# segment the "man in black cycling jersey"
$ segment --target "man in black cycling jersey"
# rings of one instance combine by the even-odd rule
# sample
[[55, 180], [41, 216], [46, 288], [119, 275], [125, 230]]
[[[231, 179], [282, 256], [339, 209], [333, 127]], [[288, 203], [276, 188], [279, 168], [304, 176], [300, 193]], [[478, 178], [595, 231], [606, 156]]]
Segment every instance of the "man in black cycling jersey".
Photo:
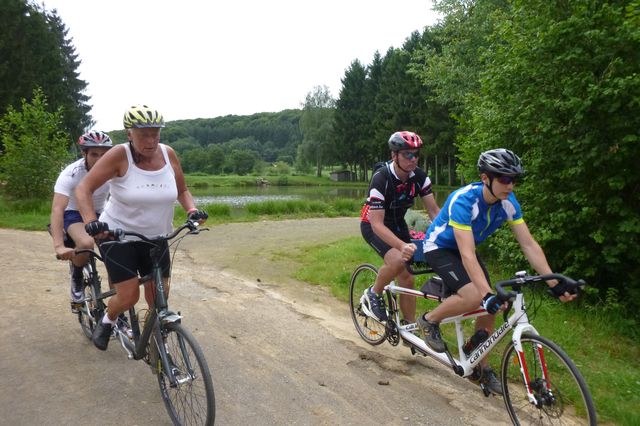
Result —
[[[408, 226], [404, 218], [406, 211], [412, 206], [415, 197], [420, 196], [431, 220], [435, 218], [440, 210], [432, 192], [430, 179], [424, 171], [417, 167], [422, 141], [418, 134], [408, 131], [400, 131], [392, 134], [388, 142], [391, 153], [391, 160], [374, 172], [370, 184], [368, 197], [361, 212], [361, 232], [365, 240], [384, 259], [384, 264], [380, 267], [375, 283], [365, 291], [364, 300], [370, 311], [378, 321], [387, 321], [387, 316], [384, 301], [381, 294], [385, 286], [395, 278], [400, 286], [410, 288], [414, 287], [414, 278], [405, 267], [405, 262], [411, 259], [416, 247], [411, 241]], [[405, 320], [409, 322], [415, 322], [416, 298], [400, 295], [400, 308]]]

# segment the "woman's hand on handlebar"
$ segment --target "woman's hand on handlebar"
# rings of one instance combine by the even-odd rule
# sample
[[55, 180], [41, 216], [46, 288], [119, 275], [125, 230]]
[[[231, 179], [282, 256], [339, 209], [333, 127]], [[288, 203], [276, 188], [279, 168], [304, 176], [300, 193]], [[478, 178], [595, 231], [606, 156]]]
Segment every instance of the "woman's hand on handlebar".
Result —
[[202, 210], [197, 210], [190, 212], [188, 215], [188, 220], [195, 221], [193, 222], [198, 222], [199, 225], [203, 224], [208, 219], [208, 215], [206, 211]]
[[85, 225], [85, 230], [88, 235], [93, 237], [97, 240], [105, 239], [108, 237], [109, 227], [107, 223], [97, 220], [93, 220]]

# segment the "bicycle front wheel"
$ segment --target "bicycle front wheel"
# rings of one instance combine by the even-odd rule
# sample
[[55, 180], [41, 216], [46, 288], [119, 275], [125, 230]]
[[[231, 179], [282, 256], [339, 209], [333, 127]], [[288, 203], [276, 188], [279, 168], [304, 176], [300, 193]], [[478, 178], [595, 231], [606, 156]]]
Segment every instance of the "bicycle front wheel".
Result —
[[192, 334], [178, 323], [171, 323], [164, 326], [164, 345], [171, 368], [176, 380], [176, 384], [172, 386], [166, 373], [162, 368], [162, 363], [158, 364], [157, 376], [162, 397], [166, 408], [172, 420], [175, 425], [213, 425], [215, 418], [215, 403], [214, 390], [210, 372], [202, 350]]
[[356, 329], [361, 337], [368, 343], [372, 345], [378, 345], [384, 342], [386, 337], [386, 330], [384, 325], [365, 314], [362, 308], [361, 299], [366, 289], [371, 286], [375, 282], [377, 275], [377, 270], [373, 265], [367, 264], [362, 264], [356, 268], [351, 278], [350, 289], [350, 295], [349, 295], [351, 315]]
[[79, 308], [78, 311], [78, 319], [82, 330], [85, 336], [91, 341], [93, 331], [95, 327], [96, 320], [95, 316], [97, 312], [97, 307], [95, 302], [95, 294], [93, 289], [90, 271], [88, 266], [83, 267], [83, 295], [85, 300]]
[[[518, 353], [512, 341], [506, 348], [502, 359], [501, 376], [505, 405], [514, 425], [526, 425], [530, 424], [541, 425], [597, 425], [595, 408], [585, 381], [572, 361], [555, 343], [541, 336], [524, 333], [521, 337], [522, 353]], [[527, 388], [531, 392], [533, 399], [528, 395]]]

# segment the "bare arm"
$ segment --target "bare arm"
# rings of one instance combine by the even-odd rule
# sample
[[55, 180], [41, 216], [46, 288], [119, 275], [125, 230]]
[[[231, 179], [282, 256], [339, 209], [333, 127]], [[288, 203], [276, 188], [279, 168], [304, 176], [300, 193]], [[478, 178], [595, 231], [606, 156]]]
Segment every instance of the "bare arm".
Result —
[[72, 258], [74, 254], [74, 250], [64, 246], [64, 231], [63, 229], [64, 213], [69, 201], [69, 197], [58, 193], [54, 193], [52, 204], [51, 217], [50, 215], [51, 232], [53, 240], [54, 249], [57, 257], [63, 260], [68, 260]]
[[410, 260], [416, 249], [415, 244], [407, 243], [398, 238], [388, 227], [384, 225], [384, 219], [385, 215], [384, 210], [379, 209], [377, 210], [369, 210], [368, 215], [373, 230], [377, 236], [392, 247], [401, 252], [402, 256], [405, 261]]
[[117, 176], [123, 176], [127, 169], [128, 165], [124, 146], [120, 145], [109, 150], [91, 169], [78, 185], [75, 190], [76, 201], [81, 215], [85, 224], [97, 219], [93, 202], [93, 193], [110, 179]]
[[472, 231], [470, 230], [465, 230], [453, 227], [453, 229], [455, 238], [461, 257], [465, 269], [469, 275], [469, 277], [481, 296], [482, 297], [488, 293], [492, 293], [492, 290], [478, 261], [476, 253], [476, 247]]
[[426, 209], [431, 220], [432, 221], [434, 220], [440, 211], [440, 207], [438, 206], [434, 196], [433, 194], [430, 194], [423, 197], [422, 198], [423, 203]]
[[[528, 261], [538, 274], [548, 274], [552, 273], [552, 270], [541, 247], [533, 237], [530, 232], [526, 223], [523, 222], [510, 226], [524, 254]], [[560, 297], [561, 301], [566, 302], [575, 299], [576, 295], [570, 295], [569, 293], [565, 293], [565, 295]], [[553, 287], [558, 284], [557, 280], [553, 280], [546, 283], [551, 287]]]
[[194, 200], [186, 184], [183, 171], [181, 167], [181, 164], [175, 152], [172, 148], [168, 147], [167, 148], [168, 155], [174, 172], [178, 194], [177, 199], [186, 212], [188, 212], [196, 209]]

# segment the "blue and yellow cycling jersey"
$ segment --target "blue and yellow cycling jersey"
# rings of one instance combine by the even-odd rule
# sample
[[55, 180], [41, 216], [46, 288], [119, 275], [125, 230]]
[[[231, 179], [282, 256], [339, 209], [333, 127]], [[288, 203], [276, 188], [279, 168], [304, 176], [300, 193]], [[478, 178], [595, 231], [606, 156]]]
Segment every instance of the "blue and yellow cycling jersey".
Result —
[[459, 189], [450, 194], [439, 214], [429, 227], [426, 233], [424, 244], [424, 251], [428, 252], [439, 248], [458, 249], [453, 230], [455, 228], [472, 231], [476, 245], [481, 243], [504, 223], [515, 224], [524, 222], [520, 206], [513, 193], [510, 193], [507, 199], [493, 204], [486, 204], [482, 194], [483, 182], [475, 182]]

